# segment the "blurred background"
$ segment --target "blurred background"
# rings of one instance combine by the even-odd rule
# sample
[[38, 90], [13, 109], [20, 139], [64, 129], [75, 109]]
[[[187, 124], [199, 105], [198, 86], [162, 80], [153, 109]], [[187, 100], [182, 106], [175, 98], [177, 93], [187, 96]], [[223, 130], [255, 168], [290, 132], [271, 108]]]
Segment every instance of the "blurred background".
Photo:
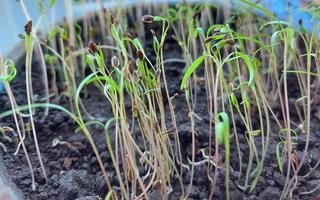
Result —
[[[24, 2], [33, 22], [38, 28], [43, 33], [47, 32], [54, 24], [58, 24], [60, 22], [67, 16], [77, 18], [82, 16], [89, 12], [102, 8], [110, 8], [121, 6], [132, 6], [137, 3], [154, 3], [166, 1], [170, 3], [179, 2], [183, 2], [183, 0], [120, 0], [116, 1], [112, 0], [105, 1], [101, 0], [28, 0]], [[18, 35], [25, 32], [23, 28], [26, 22], [26, 17], [22, 8], [20, 5], [19, 0], [1, 0], [0, 25], [2, 31], [0, 31], [0, 54], [11, 57], [11, 52], [21, 40]], [[313, 27], [320, 19], [313, 19], [311, 15], [303, 10], [304, 8], [312, 3], [319, 3], [320, 0], [250, 0], [253, 2], [261, 4], [265, 8], [270, 10], [280, 18], [278, 19], [289, 20], [297, 26], [299, 26], [299, 20], [307, 31], [312, 31]], [[210, 0], [210, 2], [215, 2], [219, 4], [225, 4], [230, 5], [240, 10], [246, 9], [241, 4], [241, 0]], [[67, 8], [71, 6], [72, 8], [72, 13], [67, 12]], [[194, 2], [197, 0], [187, 1], [190, 2]], [[252, 12], [256, 12], [253, 9]], [[51, 4], [54, 6], [49, 6]]]

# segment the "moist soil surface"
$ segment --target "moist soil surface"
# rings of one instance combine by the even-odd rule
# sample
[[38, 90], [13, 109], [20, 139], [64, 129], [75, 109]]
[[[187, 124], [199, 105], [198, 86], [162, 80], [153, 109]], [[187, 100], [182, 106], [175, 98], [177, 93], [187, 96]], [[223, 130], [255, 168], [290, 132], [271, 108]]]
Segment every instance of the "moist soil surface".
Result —
[[[6, 153], [0, 151], [5, 165], [12, 180], [23, 193], [25, 199], [38, 200], [52, 199], [71, 200], [76, 199], [91, 200], [106, 196], [107, 187], [95, 156], [90, 145], [83, 134], [75, 131], [77, 127], [70, 117], [61, 111], [50, 109], [49, 115], [44, 118], [42, 110], [37, 110], [35, 117], [35, 123], [39, 145], [49, 180], [46, 182], [41, 172], [33, 138], [28, 136], [25, 142], [34, 168], [37, 186], [34, 192], [31, 188], [31, 178], [25, 155], [21, 149], [17, 155], [13, 155], [16, 149], [15, 144], [3, 141], [8, 149]], [[238, 154], [234, 136], [231, 139], [231, 174], [230, 181], [231, 199], [279, 199], [286, 177], [279, 170], [276, 159], [276, 146], [279, 141], [277, 124], [272, 120], [271, 126], [274, 130], [272, 131], [264, 168], [260, 179], [256, 187], [251, 193], [241, 190], [238, 186], [238, 177], [239, 171]], [[188, 156], [191, 160], [191, 125], [186, 102], [184, 92], [179, 90], [180, 82], [182, 78], [184, 65], [180, 63], [166, 63], [166, 73], [170, 95], [176, 95], [173, 102], [175, 107], [175, 111], [182, 152], [185, 164]], [[209, 126], [210, 122], [207, 105], [207, 99], [204, 83], [200, 81], [200, 85], [197, 89], [197, 100], [195, 110], [196, 116], [196, 149], [209, 147]], [[307, 173], [310, 167], [314, 166], [320, 157], [320, 106], [312, 110], [311, 125], [311, 134], [308, 161], [303, 167], [300, 175]], [[101, 119], [113, 118], [107, 101], [96, 87], [89, 85], [87, 98], [83, 98], [83, 103], [90, 114]], [[189, 199], [208, 199], [211, 187], [207, 174], [207, 163], [195, 167], [195, 173], [193, 185], [191, 189]], [[117, 179], [111, 163], [111, 159], [107, 150], [103, 130], [93, 126], [90, 130], [113, 185], [117, 185]], [[320, 170], [315, 170], [311, 176], [298, 179], [297, 188], [293, 194], [293, 199], [316, 199], [320, 194], [320, 190], [316, 191], [309, 195], [298, 195], [299, 193], [312, 190], [320, 183]], [[23, 59], [17, 63], [18, 72], [17, 77], [11, 83], [15, 96], [19, 105], [26, 105], [24, 61]], [[238, 123], [238, 135], [243, 162], [243, 172], [247, 168], [246, 164], [249, 156], [249, 148], [245, 135], [245, 128], [241, 126], [240, 117], [236, 115], [235, 117]], [[35, 60], [33, 64], [33, 80], [34, 94], [42, 95], [43, 88], [41, 83], [42, 77], [39, 63]], [[214, 199], [225, 199], [225, 172], [223, 166], [219, 171], [215, 192], [213, 196]], [[182, 58], [178, 46], [170, 45], [174, 42], [168, 41], [165, 47], [165, 58]], [[296, 148], [298, 160], [303, 152], [305, 140], [303, 134], [299, 134]], [[10, 109], [10, 105], [7, 95], [0, 94], [0, 112]], [[181, 193], [179, 184], [173, 180], [173, 191], [170, 195], [169, 199], [179, 199]], [[76, 148], [71, 148], [66, 145], [52, 146], [53, 139], [57, 139], [76, 145]], [[57, 100], [51, 98], [51, 102], [68, 108], [68, 102], [64, 97]], [[290, 94], [294, 95], [299, 89], [293, 76], [291, 80]], [[1, 120], [1, 125], [15, 127], [11, 116]], [[186, 188], [189, 183], [191, 174], [186, 172], [182, 175]], [[162, 199], [156, 191], [150, 191], [150, 199]], [[201, 154], [197, 152], [196, 161], [204, 159]], [[282, 112], [277, 104], [274, 109], [276, 114]], [[292, 104], [291, 114], [296, 117], [296, 110]], [[261, 142], [257, 137], [256, 144], [259, 152]], [[148, 45], [146, 52], [152, 51], [152, 46]], [[129, 100], [126, 107], [131, 110]], [[252, 113], [252, 119], [258, 118]], [[240, 179], [241, 186], [245, 179]], [[225, 154], [222, 152], [222, 163]], [[253, 125], [259, 122], [253, 120]], [[139, 134], [136, 129], [133, 134]], [[110, 132], [114, 131], [112, 126]], [[214, 144], [210, 145], [214, 148]]]

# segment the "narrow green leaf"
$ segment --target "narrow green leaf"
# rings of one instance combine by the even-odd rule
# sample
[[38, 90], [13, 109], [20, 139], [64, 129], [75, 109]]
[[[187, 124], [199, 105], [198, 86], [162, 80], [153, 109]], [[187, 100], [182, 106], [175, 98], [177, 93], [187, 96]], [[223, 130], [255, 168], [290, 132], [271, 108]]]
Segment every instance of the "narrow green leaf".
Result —
[[154, 16], [153, 19], [154, 22], [165, 21], [165, 18], [164, 18], [160, 16]]
[[266, 23], [260, 27], [260, 31], [266, 27], [266, 26], [273, 25], [279, 25], [283, 26], [281, 25], [290, 26], [290, 24], [288, 22], [279, 20], [275, 20], [275, 21], [268, 22]]
[[280, 172], [282, 173], [283, 171], [282, 158], [281, 154], [280, 145], [284, 143], [280, 142], [276, 145], [276, 158]]
[[264, 13], [266, 15], [273, 19], [274, 19], [278, 18], [272, 13], [266, 9], [265, 9], [262, 7], [250, 1], [246, 0], [241, 0], [239, 1], [248, 5], [253, 8], [257, 9]]
[[207, 29], [206, 35], [207, 33], [207, 37], [209, 37], [212, 33], [212, 32], [216, 30], [220, 30], [226, 26], [221, 24], [220, 24], [216, 24], [211, 26]]
[[201, 56], [196, 59], [190, 66], [187, 70], [186, 73], [185, 73], [181, 83], [180, 88], [182, 90], [187, 88], [187, 83], [190, 77], [199, 66], [204, 60], [208, 55], [209, 54], [205, 54]]
[[243, 59], [247, 66], [249, 73], [250, 78], [249, 76], [248, 86], [249, 85], [251, 85], [253, 83], [256, 71], [256, 69], [250, 57], [247, 55], [241, 52], [237, 52], [236, 54], [242, 59]]
[[48, 36], [48, 41], [54, 40], [53, 39], [59, 32], [61, 34], [63, 32], [62, 28], [58, 27], [53, 28], [49, 33]]
[[237, 108], [239, 107], [239, 104], [237, 99], [234, 93], [231, 93], [230, 96], [231, 101], [233, 105]]
[[[63, 111], [64, 112], [74, 119], [76, 121], [77, 121], [77, 117], [65, 108], [59, 105], [50, 103], [35, 103], [30, 105], [32, 109], [37, 108], [51, 108]], [[11, 115], [15, 112], [15, 113], [24, 111], [29, 109], [29, 105], [23, 105], [25, 106], [20, 106], [15, 109], [14, 111], [12, 110], [10, 110], [0, 113], [0, 118], [2, 118], [7, 117]]]
[[177, 13], [176, 9], [172, 8], [169, 8], [167, 11], [167, 17], [168, 21], [172, 22], [171, 23], [175, 21], [177, 18], [178, 20]]
[[[86, 126], [97, 125], [98, 125], [103, 128], [104, 126], [104, 125], [101, 121], [95, 120], [91, 120], [93, 121], [89, 121], [83, 124]], [[81, 131], [82, 127], [79, 126], [79, 127], [75, 129], [75, 133], [79, 133], [77, 132]]]

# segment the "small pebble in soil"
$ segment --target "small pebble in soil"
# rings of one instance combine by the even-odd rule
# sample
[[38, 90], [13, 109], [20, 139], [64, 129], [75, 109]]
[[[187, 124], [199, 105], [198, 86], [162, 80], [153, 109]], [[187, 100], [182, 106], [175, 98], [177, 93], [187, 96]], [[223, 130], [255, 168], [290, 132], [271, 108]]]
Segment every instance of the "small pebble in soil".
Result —
[[97, 158], [94, 156], [93, 156], [90, 161], [90, 165], [96, 165], [97, 163]]
[[152, 191], [148, 194], [150, 199], [155, 200], [161, 200], [162, 198], [161, 194], [158, 190], [154, 190]]
[[286, 179], [283, 174], [280, 173], [275, 171], [274, 174], [275, 182], [281, 186], [282, 188], [285, 184]]
[[278, 187], [267, 187], [260, 195], [260, 197], [259, 195], [260, 199], [279, 199], [279, 197], [280, 191]]
[[101, 159], [105, 162], [110, 161], [110, 156], [108, 152], [107, 151], [103, 151], [100, 155]]
[[39, 200], [47, 200], [48, 198], [48, 194], [45, 192], [40, 192], [37, 196], [36, 194], [36, 199]]
[[244, 194], [242, 193], [238, 190], [233, 190], [235, 191], [231, 191], [230, 194], [230, 198], [236, 200], [243, 199], [244, 198]]
[[49, 167], [53, 169], [60, 169], [61, 168], [59, 162], [55, 161], [50, 161], [48, 164]]
[[18, 182], [18, 185], [23, 185], [21, 186], [29, 187], [31, 184], [31, 180], [29, 179], [23, 179], [25, 180], [20, 180], [22, 181]]
[[192, 185], [189, 190], [189, 194], [191, 198], [195, 198], [198, 197], [198, 193], [200, 192], [199, 187]]
[[97, 183], [96, 187], [98, 191], [98, 194], [103, 195], [105, 195], [107, 192], [107, 184], [105, 180], [102, 176], [96, 176], [98, 177], [97, 179]]
[[44, 175], [41, 170], [41, 169], [36, 168], [35, 170], [34, 168], [34, 172], [35, 180], [38, 184], [44, 184], [46, 180], [45, 179]]
[[[297, 139], [298, 145], [298, 150], [303, 150], [304, 146], [306, 142], [306, 135], [304, 134], [299, 134]], [[316, 138], [311, 135], [309, 137], [309, 144], [310, 146], [308, 147], [312, 147], [316, 142], [317, 141]]]
[[87, 169], [89, 167], [88, 163], [83, 163], [82, 165], [82, 169]]
[[59, 186], [57, 190], [58, 194], [57, 198], [60, 199], [74, 199], [78, 197], [79, 193], [80, 191], [81, 193], [81, 188], [88, 188], [90, 184], [87, 178], [87, 174], [88, 175], [86, 171], [82, 170], [74, 171], [76, 170], [72, 170], [65, 173], [60, 174], [58, 182], [59, 182]]

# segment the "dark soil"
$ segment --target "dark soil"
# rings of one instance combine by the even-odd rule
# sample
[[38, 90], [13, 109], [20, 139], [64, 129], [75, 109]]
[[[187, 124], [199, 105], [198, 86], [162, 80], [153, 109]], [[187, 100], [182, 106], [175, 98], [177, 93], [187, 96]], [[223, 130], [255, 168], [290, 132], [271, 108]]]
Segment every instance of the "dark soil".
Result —
[[[17, 156], [12, 156], [16, 146], [11, 143], [5, 143], [9, 151], [3, 155], [5, 165], [12, 179], [25, 196], [25, 199], [37, 200], [54, 199], [61, 200], [66, 199], [91, 200], [106, 196], [107, 187], [91, 147], [82, 133], [75, 133], [76, 126], [72, 120], [62, 112], [51, 109], [49, 115], [45, 119], [39, 111], [35, 119], [40, 147], [49, 181], [46, 182], [41, 172], [32, 137], [25, 141], [35, 170], [37, 186], [36, 192], [31, 190], [31, 177], [23, 151], [19, 152]], [[245, 192], [238, 188], [238, 154], [233, 136], [231, 143], [231, 180], [230, 184], [231, 198], [235, 200], [240, 199], [279, 199], [285, 180], [285, 176], [281, 174], [277, 166], [275, 154], [276, 145], [278, 141], [278, 129], [273, 129], [263, 172], [259, 182], [252, 193]], [[184, 92], [178, 90], [183, 72], [183, 64], [170, 63], [165, 67], [169, 86], [170, 94], [177, 93], [174, 102], [183, 158], [191, 157], [191, 142], [190, 121], [187, 110]], [[202, 82], [197, 92], [197, 104], [195, 112], [200, 118], [196, 120], [197, 148], [209, 147], [209, 119], [205, 89]], [[320, 106], [312, 112], [309, 164], [303, 167], [302, 172], [307, 174], [309, 166], [314, 166], [320, 157]], [[85, 106], [92, 115], [103, 118], [111, 118], [109, 107], [106, 100], [95, 87], [91, 85], [88, 98], [84, 100]], [[195, 167], [195, 176], [189, 199], [207, 199], [210, 192], [210, 182], [207, 177], [207, 165]], [[93, 137], [97, 145], [100, 155], [105, 163], [105, 168], [109, 171], [112, 182], [115, 186], [117, 181], [106, 146], [103, 132], [97, 127], [92, 127]], [[298, 180], [298, 188], [293, 195], [295, 199], [314, 199], [320, 194], [319, 190], [310, 195], [296, 196], [300, 192], [312, 190], [320, 183], [320, 170], [315, 170], [314, 174], [308, 178]], [[20, 106], [26, 103], [23, 62], [18, 67], [18, 77], [11, 83]], [[225, 199], [225, 189], [224, 170], [220, 169], [214, 199]], [[245, 166], [248, 156], [249, 149], [243, 130], [238, 129], [238, 135]], [[42, 89], [40, 82], [41, 78], [36, 61], [33, 66], [34, 93], [41, 95]], [[64, 145], [52, 146], [52, 142], [55, 138], [72, 143], [80, 144], [78, 149], [71, 149]], [[165, 50], [165, 57], [181, 57], [177, 47], [168, 45]], [[1, 93], [0, 100], [0, 112], [10, 109], [8, 97]], [[300, 135], [296, 149], [298, 157], [302, 154], [304, 146], [304, 136]], [[169, 199], [179, 199], [179, 186], [177, 183]], [[1, 125], [15, 127], [11, 118], [1, 119]], [[183, 176], [185, 185], [188, 185], [191, 173], [187, 173]], [[67, 107], [67, 100], [62, 99], [58, 102], [53, 102]], [[151, 193], [152, 199], [162, 199], [155, 193]], [[271, 127], [277, 127], [274, 121]], [[199, 154], [197, 160], [202, 159]], [[293, 89], [298, 86], [292, 85]], [[293, 115], [296, 110], [292, 110]], [[259, 143], [257, 138], [257, 147]]]

